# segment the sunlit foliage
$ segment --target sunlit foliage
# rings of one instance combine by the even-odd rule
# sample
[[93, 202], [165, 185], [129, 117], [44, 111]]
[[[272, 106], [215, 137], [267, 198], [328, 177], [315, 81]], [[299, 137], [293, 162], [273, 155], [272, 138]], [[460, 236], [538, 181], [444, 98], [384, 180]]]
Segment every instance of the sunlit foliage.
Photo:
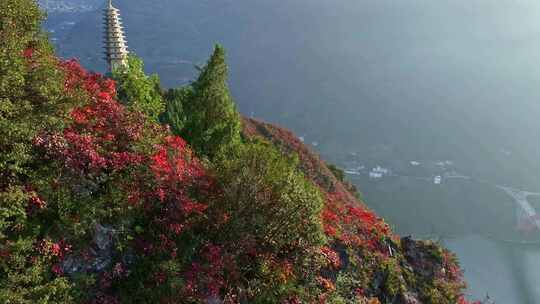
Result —
[[133, 110], [142, 112], [152, 119], [157, 121], [159, 116], [165, 109], [165, 104], [161, 95], [161, 91], [159, 78], [156, 74], [149, 76], [145, 74], [143, 61], [134, 55], [128, 55], [127, 66], [121, 66], [112, 72], [112, 76], [117, 84], [117, 96], [119, 100]]

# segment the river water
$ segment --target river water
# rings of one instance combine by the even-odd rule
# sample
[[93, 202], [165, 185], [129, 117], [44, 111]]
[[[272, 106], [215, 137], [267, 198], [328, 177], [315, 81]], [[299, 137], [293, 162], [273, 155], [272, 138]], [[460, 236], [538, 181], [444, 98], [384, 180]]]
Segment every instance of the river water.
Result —
[[497, 303], [510, 304], [540, 304], [540, 243], [537, 230], [531, 229], [524, 231], [519, 229], [517, 208], [518, 204], [496, 185], [468, 180], [443, 180], [442, 185], [435, 185], [427, 179], [415, 179], [399, 177], [387, 177], [376, 181], [360, 175], [348, 176], [361, 188], [366, 204], [389, 222], [399, 235], [409, 235], [422, 239], [428, 238], [437, 240], [457, 254], [468, 285], [467, 293], [470, 300], [484, 299], [488, 296]]
[[462, 238], [443, 240], [442, 244], [456, 253], [465, 272], [465, 277], [469, 285], [468, 294], [475, 299], [484, 298], [487, 294], [498, 303], [518, 304], [527, 303], [540, 303], [540, 297], [540, 246], [519, 246], [497, 241], [476, 235], [471, 235]]

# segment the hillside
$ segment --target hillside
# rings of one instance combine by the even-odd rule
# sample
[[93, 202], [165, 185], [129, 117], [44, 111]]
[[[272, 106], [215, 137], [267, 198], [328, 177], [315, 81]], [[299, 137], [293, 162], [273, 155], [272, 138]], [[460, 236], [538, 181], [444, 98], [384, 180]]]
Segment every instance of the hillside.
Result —
[[57, 57], [41, 29], [42, 14], [33, 0], [9, 0], [0, 3], [0, 98], [0, 303], [270, 303], [402, 303], [465, 304], [462, 274], [454, 254], [432, 242], [398, 238], [384, 221], [366, 207], [338, 168], [326, 164], [290, 131], [256, 120], [241, 118], [227, 85], [228, 70], [224, 48], [218, 45], [196, 79], [189, 85], [162, 92], [158, 76], [144, 74], [142, 59], [133, 56], [107, 76], [89, 72], [75, 60], [62, 60]]
[[[250, 138], [259, 137], [270, 141], [279, 148], [285, 154], [298, 154], [300, 161], [300, 168], [305, 175], [317, 185], [327, 198], [326, 207], [323, 213], [327, 234], [333, 236], [336, 217], [347, 217], [345, 209], [354, 210], [363, 214], [362, 222], [369, 217], [369, 226], [360, 231], [360, 237], [370, 239], [369, 232], [382, 229], [385, 241], [363, 252], [356, 251], [352, 242], [341, 235], [336, 238], [333, 246], [339, 253], [341, 265], [332, 276], [337, 277], [346, 272], [350, 260], [360, 259], [370, 256], [376, 260], [382, 257], [381, 264], [389, 263], [395, 265], [393, 269], [375, 267], [359, 268], [370, 273], [372, 281], [367, 283], [366, 293], [375, 296], [384, 303], [447, 303], [441, 298], [428, 298], [439, 293], [449, 295], [458, 290], [462, 285], [460, 271], [450, 253], [432, 242], [413, 240], [407, 237], [403, 238], [393, 235], [384, 222], [369, 210], [358, 197], [357, 190], [346, 181], [340, 180], [322, 159], [290, 131], [280, 127], [250, 118], [242, 118], [243, 136]], [[430, 285], [434, 286], [434, 290], [429, 290]], [[413, 282], [409, 281], [411, 277], [415, 277]], [[337, 176], [344, 174], [337, 172]], [[462, 298], [458, 301], [465, 302]]]
[[320, 189], [327, 193], [334, 193], [343, 198], [345, 204], [358, 205], [363, 204], [355, 196], [354, 190], [350, 184], [343, 180], [343, 175], [340, 181], [331, 171], [323, 160], [294, 134], [289, 130], [261, 121], [249, 118], [242, 118], [242, 131], [244, 136], [250, 138], [258, 136], [268, 140], [281, 149], [285, 154], [297, 154], [300, 159], [300, 165], [302, 170], [307, 177], [320, 187]]

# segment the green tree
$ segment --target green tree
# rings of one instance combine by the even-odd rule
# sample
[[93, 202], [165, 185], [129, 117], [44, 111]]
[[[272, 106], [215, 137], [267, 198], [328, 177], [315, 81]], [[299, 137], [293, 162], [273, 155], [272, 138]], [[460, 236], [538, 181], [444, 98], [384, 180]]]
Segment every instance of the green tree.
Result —
[[62, 97], [63, 81], [63, 74], [57, 68], [57, 61], [52, 55], [52, 48], [40, 28], [43, 17], [34, 1], [26, 0], [9, 0], [0, 2], [0, 73], [0, 241], [5, 240], [4, 230], [9, 230], [14, 224], [23, 225], [25, 218], [24, 204], [26, 198], [22, 193], [21, 189], [33, 173], [34, 156], [32, 152], [32, 141], [39, 130], [44, 129], [54, 130], [62, 124], [62, 118], [59, 114], [61, 106], [68, 102]]
[[285, 156], [269, 143], [257, 141], [235, 146], [218, 157], [215, 163], [219, 183], [224, 192], [224, 197], [218, 204], [217, 208], [222, 208], [219, 213], [229, 215], [230, 219], [220, 234], [229, 241], [239, 240], [243, 237], [253, 238], [263, 247], [273, 248], [278, 252], [286, 248], [290, 249], [299, 244], [310, 246], [321, 244], [324, 239], [320, 219], [320, 213], [323, 205], [321, 195], [315, 186], [305, 179], [304, 175], [298, 170], [298, 157]]
[[64, 80], [62, 70], [57, 68], [58, 61], [52, 54], [52, 49], [41, 29], [42, 15], [35, 1], [29, 0], [1, 0], [0, 5], [0, 198], [0, 303], [62, 303], [69, 302], [70, 287], [65, 278], [52, 278], [45, 258], [39, 257], [34, 260], [28, 259], [35, 251], [35, 241], [39, 234], [39, 227], [32, 225], [27, 217], [27, 206], [29, 199], [28, 183], [35, 174], [37, 160], [31, 144], [39, 130], [46, 129], [52, 131], [61, 127], [65, 118], [63, 108], [70, 105], [71, 101], [63, 96]]
[[133, 110], [142, 112], [155, 121], [157, 121], [160, 114], [164, 111], [165, 107], [161, 93], [159, 77], [155, 74], [149, 76], [145, 74], [143, 60], [131, 54], [128, 58], [128, 63], [126, 67], [121, 67], [113, 71], [112, 75], [117, 84], [117, 98]]
[[164, 97], [166, 106], [165, 111], [161, 116], [160, 119], [161, 122], [169, 125], [173, 133], [177, 135], [181, 135], [184, 130], [187, 120], [187, 114], [184, 110], [185, 106], [192, 94], [192, 91], [190, 87], [182, 87], [180, 88], [170, 89], [165, 93]]
[[188, 118], [185, 125], [184, 138], [189, 141], [193, 148], [200, 154], [213, 158], [225, 146], [239, 142], [240, 138], [240, 117], [232, 98], [227, 84], [228, 70], [225, 60], [225, 51], [223, 47], [216, 45], [215, 49], [206, 66], [201, 69], [201, 73], [197, 80], [193, 83], [193, 93], [189, 100], [185, 105], [185, 110]]
[[58, 123], [57, 108], [63, 102], [61, 94], [62, 86], [62, 73], [56, 69], [56, 59], [52, 57], [52, 49], [45, 36], [40, 30], [42, 15], [33, 1], [13, 0], [7, 0], [0, 3], [0, 68], [0, 176], [11, 175], [24, 172], [27, 163], [31, 156], [29, 146], [36, 131], [44, 127], [53, 125]]

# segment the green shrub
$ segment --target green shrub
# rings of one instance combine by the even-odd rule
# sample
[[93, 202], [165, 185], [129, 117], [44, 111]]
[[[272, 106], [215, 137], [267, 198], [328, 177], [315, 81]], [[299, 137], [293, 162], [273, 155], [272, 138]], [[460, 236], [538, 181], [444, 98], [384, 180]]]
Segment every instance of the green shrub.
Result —
[[117, 88], [117, 96], [120, 101], [135, 111], [139, 111], [145, 114], [156, 122], [160, 115], [165, 109], [165, 105], [161, 93], [159, 78], [156, 74], [149, 76], [145, 75], [143, 60], [131, 54], [128, 58], [128, 62], [127, 66], [119, 68], [113, 71], [112, 76], [116, 82]]
[[313, 245], [320, 244], [324, 239], [321, 226], [320, 215], [322, 207], [322, 198], [317, 189], [298, 170], [298, 158], [283, 156], [279, 150], [265, 142], [251, 142], [242, 145], [238, 145], [228, 150], [218, 158], [216, 169], [220, 185], [223, 189], [223, 199], [219, 206], [222, 212], [231, 216], [223, 235], [232, 241], [244, 235], [248, 235], [258, 240], [263, 244], [279, 250], [297, 243], [307, 245]]

